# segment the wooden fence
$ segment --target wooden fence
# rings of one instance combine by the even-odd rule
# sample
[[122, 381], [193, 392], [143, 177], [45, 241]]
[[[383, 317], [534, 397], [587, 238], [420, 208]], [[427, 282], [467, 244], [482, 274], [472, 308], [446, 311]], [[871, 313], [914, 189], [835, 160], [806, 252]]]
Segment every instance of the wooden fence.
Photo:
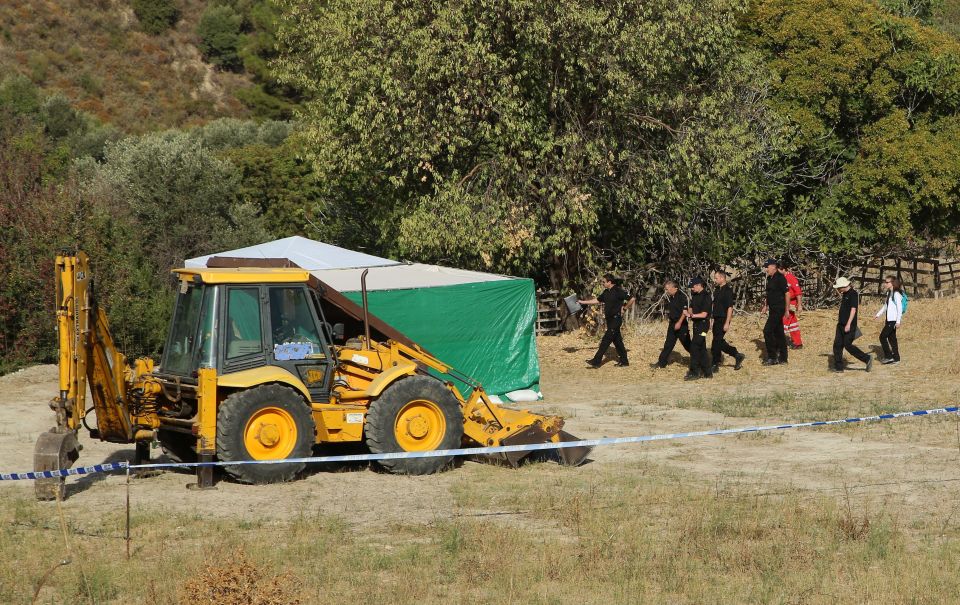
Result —
[[564, 331], [563, 321], [569, 314], [567, 311], [565, 304], [558, 291], [552, 290], [547, 291], [539, 290], [537, 293], [537, 312], [535, 330], [537, 335], [549, 335], [558, 333]]
[[858, 272], [851, 276], [851, 280], [865, 294], [882, 294], [884, 277], [893, 275], [899, 278], [908, 295], [915, 297], [938, 297], [957, 291], [960, 280], [960, 260], [955, 260], [924, 258], [905, 258], [896, 257], [873, 259], [863, 265]]

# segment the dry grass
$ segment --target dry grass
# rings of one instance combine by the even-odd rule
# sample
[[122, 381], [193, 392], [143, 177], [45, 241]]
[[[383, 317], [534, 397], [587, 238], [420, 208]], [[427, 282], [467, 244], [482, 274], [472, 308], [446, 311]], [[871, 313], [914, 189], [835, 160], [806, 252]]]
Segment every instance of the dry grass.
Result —
[[[588, 473], [535, 464], [513, 472], [487, 466], [453, 487], [457, 509], [427, 525], [399, 523], [352, 527], [347, 517], [331, 517], [306, 509], [292, 522], [273, 522], [266, 510], [262, 520], [236, 522], [205, 519], [203, 514], [171, 516], [154, 507], [136, 508], [134, 521], [135, 551], [131, 561], [124, 560], [120, 510], [85, 519], [86, 531], [73, 531], [74, 563], [55, 571], [40, 595], [46, 603], [234, 603], [327, 602], [444, 604], [452, 602], [555, 603], [834, 603], [839, 602], [950, 603], [960, 589], [960, 547], [955, 526], [919, 524], [907, 529], [882, 504], [856, 503], [800, 491], [767, 498], [740, 490], [707, 488], [668, 469], [640, 462]], [[0, 575], [0, 601], [7, 603], [29, 603], [36, 580], [62, 555], [55, 509], [8, 490], [0, 493], [3, 506], [0, 554], [9, 564]], [[258, 595], [260, 599], [236, 600], [237, 594]]]

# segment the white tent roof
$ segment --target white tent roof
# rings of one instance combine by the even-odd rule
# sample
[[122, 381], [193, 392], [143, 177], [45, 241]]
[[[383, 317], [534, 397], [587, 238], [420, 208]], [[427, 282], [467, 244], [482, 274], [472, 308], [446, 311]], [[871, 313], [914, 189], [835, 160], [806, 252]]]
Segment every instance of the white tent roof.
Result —
[[208, 260], [213, 257], [244, 258], [285, 258], [310, 271], [315, 276], [335, 289], [346, 292], [361, 290], [361, 272], [366, 268], [370, 269], [367, 279], [367, 287], [369, 291], [382, 290], [411, 289], [505, 280], [514, 278], [499, 275], [419, 263], [403, 263], [357, 252], [301, 237], [295, 236], [257, 245], [189, 259], [185, 263], [186, 267], [206, 267]]
[[215, 256], [237, 258], [286, 258], [302, 268], [312, 271], [330, 269], [361, 268], [402, 264], [397, 261], [378, 257], [354, 251], [298, 236], [294, 236], [251, 246], [185, 260], [185, 266], [189, 268], [206, 267], [208, 259]]
[[[367, 287], [368, 291], [385, 290], [411, 289], [495, 281], [511, 279], [503, 276], [432, 265], [414, 263], [380, 267], [371, 267], [367, 276]], [[332, 269], [312, 272], [315, 276], [335, 289], [343, 292], [360, 291], [362, 269]]]

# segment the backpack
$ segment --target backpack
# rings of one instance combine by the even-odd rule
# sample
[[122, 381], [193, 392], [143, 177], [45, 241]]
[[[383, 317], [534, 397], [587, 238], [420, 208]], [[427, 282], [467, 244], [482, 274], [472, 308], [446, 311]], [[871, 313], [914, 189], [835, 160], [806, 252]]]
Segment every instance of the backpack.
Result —
[[905, 291], [901, 291], [902, 300], [901, 305], [901, 315], [905, 314], [907, 310], [908, 306], [908, 297]]

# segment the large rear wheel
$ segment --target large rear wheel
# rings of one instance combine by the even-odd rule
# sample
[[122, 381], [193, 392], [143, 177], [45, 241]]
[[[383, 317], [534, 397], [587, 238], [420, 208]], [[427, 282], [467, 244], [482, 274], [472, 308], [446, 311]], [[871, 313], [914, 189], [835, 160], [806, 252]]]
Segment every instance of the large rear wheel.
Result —
[[[220, 461], [273, 460], [308, 457], [315, 440], [315, 428], [310, 409], [300, 395], [291, 389], [278, 385], [264, 385], [232, 394], [221, 403], [217, 416], [217, 451]], [[246, 483], [260, 484], [288, 481], [303, 469], [304, 463], [283, 464], [245, 464], [224, 466], [225, 472], [237, 480]]]
[[[367, 445], [372, 453], [388, 453], [404, 451], [424, 451], [454, 449], [461, 446], [463, 431], [463, 418], [459, 403], [452, 393], [436, 379], [425, 376], [413, 376], [394, 383], [372, 404], [366, 418], [365, 435]], [[377, 462], [379, 466], [392, 473], [418, 475], [436, 473], [451, 463], [452, 457], [434, 457], [384, 460]]]

